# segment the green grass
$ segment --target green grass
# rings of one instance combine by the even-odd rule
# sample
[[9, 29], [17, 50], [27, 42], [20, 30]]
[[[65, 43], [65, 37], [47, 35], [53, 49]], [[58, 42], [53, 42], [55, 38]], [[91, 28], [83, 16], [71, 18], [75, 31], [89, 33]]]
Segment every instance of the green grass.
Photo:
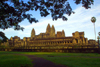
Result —
[[32, 64], [30, 59], [25, 56], [16, 55], [10, 54], [0, 54], [0, 67], [22, 67], [20, 66], [32, 67]]
[[0, 51], [0, 54], [22, 54], [35, 55], [48, 55], [61, 56], [91, 56], [94, 57], [92, 56], [96, 57], [94, 56], [98, 57], [96, 56], [100, 57], [100, 54], [96, 53], [62, 53], [50, 52], [19, 52], [9, 51], [11, 52], [7, 51]]
[[3, 54], [8, 54], [6, 53], [11, 54], [22, 54], [35, 55], [39, 57], [41, 57], [45, 59], [49, 60], [57, 64], [60, 64], [65, 65], [71, 67], [100, 67], [100, 54], [96, 53], [62, 53], [48, 52], [0, 52], [0, 56]]
[[100, 67], [100, 58], [91, 58], [87, 57], [89, 58], [86, 57], [82, 57], [84, 56], [80, 57], [76, 56], [78, 57], [71, 56], [73, 57], [59, 57], [55, 56], [53, 57], [43, 56], [39, 56], [45, 59], [49, 60], [57, 64], [60, 64], [65, 65], [71, 67]]

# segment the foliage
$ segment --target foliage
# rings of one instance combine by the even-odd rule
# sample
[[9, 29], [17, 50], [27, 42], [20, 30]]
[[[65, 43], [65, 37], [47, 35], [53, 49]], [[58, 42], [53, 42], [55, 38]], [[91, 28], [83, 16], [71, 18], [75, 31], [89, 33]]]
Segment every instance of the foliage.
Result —
[[[25, 28], [21, 27], [20, 27], [19, 23], [25, 19], [28, 19], [30, 23], [35, 22], [35, 23], [39, 21], [35, 19], [37, 18], [33, 18], [32, 19], [31, 14], [26, 14], [26, 12], [31, 10], [35, 11], [39, 10], [40, 12], [41, 17], [45, 17], [50, 14], [51, 14], [51, 16], [53, 20], [57, 20], [58, 18], [62, 18], [62, 20], [67, 21], [67, 18], [63, 15], [65, 14], [69, 15], [70, 17], [71, 13], [75, 13], [72, 11], [72, 9], [68, 1], [66, 0], [28, 0], [27, 4], [26, 2], [25, 4], [24, 0], [0, 0], [0, 27], [1, 29], [5, 29], [9, 28], [14, 27], [15, 30], [22, 30]], [[74, 4], [83, 4], [81, 5], [87, 9], [90, 8], [90, 5], [93, 4], [94, 0], [74, 0], [72, 1], [76, 3]]]
[[0, 45], [0, 51], [2, 50], [9, 49], [7, 50], [12, 49], [8, 46], [10, 45]]
[[0, 46], [2, 42], [2, 41], [0, 38]]
[[0, 40], [0, 44], [1, 42], [4, 43], [2, 42], [7, 42], [7, 38], [8, 39], [3, 32], [0, 31], [0, 37], [4, 38], [2, 39], [4, 40]]
[[91, 20], [92, 23], [95, 23], [96, 22], [96, 18], [94, 17], [92, 17]]

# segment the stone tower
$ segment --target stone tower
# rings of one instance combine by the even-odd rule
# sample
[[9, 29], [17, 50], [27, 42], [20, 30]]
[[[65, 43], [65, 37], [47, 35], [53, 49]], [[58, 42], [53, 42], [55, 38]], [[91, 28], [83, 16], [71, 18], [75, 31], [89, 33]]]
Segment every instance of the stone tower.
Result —
[[33, 27], [31, 34], [31, 38], [32, 40], [35, 36], [35, 31]]
[[51, 29], [50, 25], [49, 23], [46, 29], [46, 33], [49, 33], [50, 35]]
[[50, 36], [51, 34], [51, 37], [55, 37], [55, 29], [53, 24], [51, 30]]
[[65, 33], [63, 29], [62, 32], [62, 37], [65, 37]]
[[75, 38], [79, 38], [79, 32], [77, 30], [75, 33]]

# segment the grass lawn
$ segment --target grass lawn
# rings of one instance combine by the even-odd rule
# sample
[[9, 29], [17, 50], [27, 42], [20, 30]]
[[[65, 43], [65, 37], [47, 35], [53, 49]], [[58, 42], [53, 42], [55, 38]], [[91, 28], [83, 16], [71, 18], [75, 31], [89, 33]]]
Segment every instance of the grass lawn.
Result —
[[88, 58], [90, 57], [86, 58], [88, 57], [77, 57], [79, 56], [75, 57], [74, 56], [70, 57], [61, 57], [53, 56], [55, 57], [50, 56], [52, 57], [44, 56], [39, 56], [45, 59], [49, 60], [57, 64], [68, 65], [66, 66], [73, 67], [100, 67], [100, 58]]
[[20, 66], [32, 67], [32, 65], [31, 61], [28, 57], [24, 56], [17, 55], [9, 54], [2, 54], [2, 52], [0, 52], [0, 67], [22, 67]]
[[[96, 53], [62, 53], [48, 52], [0, 52], [0, 60], [1, 58], [1, 55], [8, 54], [6, 53], [11, 54], [22, 54], [35, 55], [39, 57], [41, 57], [45, 59], [49, 60], [57, 64], [68, 65], [66, 66], [73, 67], [100, 67], [100, 54]], [[20, 57], [19, 58], [20, 62], [21, 60], [20, 59], [24, 60]], [[3, 60], [6, 58], [2, 59], [2, 64], [3, 62], [4, 64]], [[16, 61], [13, 62], [18, 63]], [[10, 61], [12, 60], [9, 60], [9, 57], [8, 60]], [[5, 56], [2, 56], [2, 58], [3, 57]], [[2, 66], [5, 67], [7, 66]], [[25, 58], [24, 56], [23, 58]], [[1, 64], [1, 60], [0, 61]]]

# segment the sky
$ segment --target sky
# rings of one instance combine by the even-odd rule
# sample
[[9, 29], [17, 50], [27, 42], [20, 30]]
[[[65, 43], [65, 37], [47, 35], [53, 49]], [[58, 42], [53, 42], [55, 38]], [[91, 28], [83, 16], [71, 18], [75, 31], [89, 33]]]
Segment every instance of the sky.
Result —
[[71, 16], [64, 15], [69, 19], [66, 21], [61, 20], [63, 19], [58, 19], [57, 21], [53, 21], [51, 16], [50, 15], [46, 17], [41, 17], [39, 11], [36, 12], [32, 11], [27, 12], [30, 13], [34, 16], [31, 17], [34, 17], [38, 19], [39, 21], [38, 23], [34, 23], [34, 22], [31, 24], [29, 23], [27, 19], [26, 19], [20, 23], [20, 27], [21, 26], [25, 28], [24, 31], [19, 30], [17, 31], [11, 28], [4, 30], [0, 29], [0, 31], [4, 32], [5, 33], [5, 37], [6, 35], [10, 40], [11, 36], [13, 36], [11, 37], [17, 36], [21, 38], [22, 39], [25, 37], [29, 37], [31, 36], [31, 32], [34, 27], [36, 35], [41, 34], [39, 33], [44, 33], [46, 32], [46, 28], [49, 22], [50, 26], [54, 25], [56, 32], [54, 33], [57, 33], [57, 31], [61, 31], [64, 30], [65, 32], [65, 36], [67, 37], [72, 36], [72, 33], [76, 31], [83, 32], [85, 33], [84, 37], [89, 39], [87, 40], [91, 39], [95, 39], [94, 28], [94, 26], [92, 22], [91, 21], [91, 17], [94, 17], [92, 16], [96, 17], [95, 27], [96, 33], [96, 38], [97, 40], [98, 32], [100, 32], [100, 0], [94, 0], [94, 5], [92, 5], [90, 9], [85, 9], [84, 6], [83, 8], [81, 4], [78, 5], [74, 4], [73, 0], [71, 0], [69, 1], [72, 8], [75, 13], [76, 14], [71, 14]]

